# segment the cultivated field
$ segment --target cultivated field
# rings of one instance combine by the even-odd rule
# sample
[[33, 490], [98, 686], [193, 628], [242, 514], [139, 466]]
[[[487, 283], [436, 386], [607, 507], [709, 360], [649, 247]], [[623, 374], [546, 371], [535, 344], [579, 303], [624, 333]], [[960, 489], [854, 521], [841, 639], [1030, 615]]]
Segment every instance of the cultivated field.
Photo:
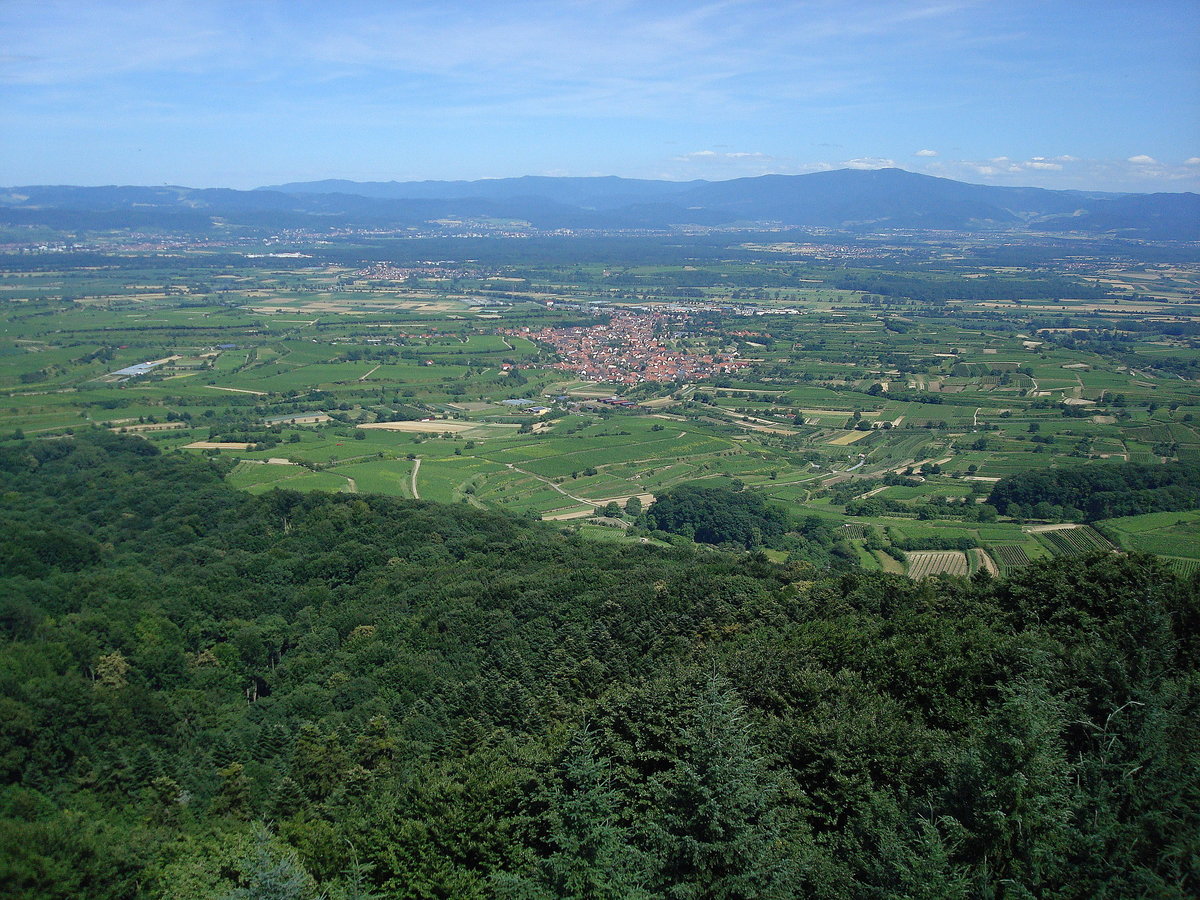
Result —
[[908, 558], [908, 576], [916, 581], [933, 575], [944, 574], [963, 576], [968, 575], [968, 562], [965, 553], [961, 551], [912, 551], [907, 554]]

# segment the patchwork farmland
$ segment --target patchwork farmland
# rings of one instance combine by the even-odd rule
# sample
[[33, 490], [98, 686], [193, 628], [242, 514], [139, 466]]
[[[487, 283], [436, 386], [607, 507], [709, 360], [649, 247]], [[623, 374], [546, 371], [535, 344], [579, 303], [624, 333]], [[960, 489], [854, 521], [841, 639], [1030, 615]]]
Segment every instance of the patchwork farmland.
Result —
[[[1075, 258], [1044, 282], [997, 269], [964, 244], [952, 260], [936, 247], [916, 245], [893, 257], [879, 250], [875, 269], [857, 267], [863, 248], [828, 247], [817, 255], [732, 241], [722, 250], [656, 248], [662, 261], [642, 266], [580, 259], [586, 243], [564, 243], [535, 262], [514, 262], [479, 244], [484, 261], [456, 264], [348, 264], [336, 254], [376, 255], [381, 247], [348, 245], [287, 261], [184, 252], [169, 269], [151, 254], [111, 253], [104, 268], [56, 266], [50, 257], [10, 258], [0, 277], [4, 328], [0, 344], [0, 437], [42, 441], [93, 426], [136, 435], [165, 450], [203, 454], [227, 468], [230, 483], [247, 490], [374, 492], [544, 516], [589, 536], [598, 508], [618, 505], [624, 532], [640, 526], [623, 508], [634, 497], [644, 506], [679, 484], [710, 484], [759, 493], [798, 522], [828, 522], [857, 564], [910, 574], [1010, 572], [1039, 559], [1115, 549], [1155, 552], [1185, 572], [1196, 557], [1198, 522], [1188, 511], [1157, 527], [1138, 530], [1127, 520], [1078, 527], [1073, 511], [1050, 503], [998, 509], [987, 502], [996, 482], [1031, 470], [1200, 460], [1200, 355], [1188, 330], [1200, 324], [1200, 274], [1177, 265], [1159, 297], [1111, 260], [1093, 263], [1112, 297], [1046, 301], [1048, 286], [1079, 272]], [[921, 259], [923, 290], [949, 299], [837, 286], [849, 282], [877, 285], [880, 268], [902, 274], [909, 260]], [[723, 369], [670, 368], [679, 359], [722, 361]], [[1016, 300], [979, 299], [979, 277]], [[1143, 299], [1132, 302], [1119, 286], [1136, 284]]]

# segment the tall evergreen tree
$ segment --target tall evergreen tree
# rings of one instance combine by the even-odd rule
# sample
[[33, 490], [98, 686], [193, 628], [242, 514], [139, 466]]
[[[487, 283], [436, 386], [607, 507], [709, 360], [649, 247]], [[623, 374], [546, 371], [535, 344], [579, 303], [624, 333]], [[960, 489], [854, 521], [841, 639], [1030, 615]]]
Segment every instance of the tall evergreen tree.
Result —
[[714, 674], [707, 677], [693, 703], [690, 716], [679, 735], [680, 760], [658, 782], [663, 812], [655, 832], [661, 855], [660, 891], [667, 897], [689, 900], [778, 900], [795, 895], [779, 835], [772, 820], [771, 791], [763, 761], [750, 736], [751, 728], [745, 707], [727, 678]]

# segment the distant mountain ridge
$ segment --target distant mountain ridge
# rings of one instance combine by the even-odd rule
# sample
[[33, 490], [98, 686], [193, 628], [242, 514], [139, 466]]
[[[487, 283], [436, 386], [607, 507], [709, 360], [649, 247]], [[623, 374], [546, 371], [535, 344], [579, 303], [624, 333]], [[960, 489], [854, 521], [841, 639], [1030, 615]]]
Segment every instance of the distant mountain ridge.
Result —
[[335, 179], [311, 182], [300, 182], [259, 188], [255, 190], [311, 194], [338, 193], [385, 199], [476, 199], [507, 200], [536, 197], [559, 203], [594, 209], [610, 209], [662, 200], [679, 196], [695, 186], [709, 184], [701, 180], [686, 182], [621, 178], [617, 176], [577, 177], [523, 176], [519, 177], [469, 181], [359, 182]]
[[663, 229], [684, 225], [753, 227], [764, 223], [865, 232], [884, 229], [1069, 231], [1143, 239], [1200, 240], [1200, 194], [1113, 194], [971, 184], [894, 169], [862, 170], [846, 169], [803, 175], [770, 175], [721, 181], [668, 182], [614, 177], [564, 178], [534, 176], [476, 181], [356, 182], [336, 180], [286, 184], [246, 191], [173, 187], [27, 187], [0, 189], [0, 222], [84, 227], [155, 225], [196, 229], [221, 223], [253, 227], [407, 227], [447, 218], [513, 220], [541, 229]]

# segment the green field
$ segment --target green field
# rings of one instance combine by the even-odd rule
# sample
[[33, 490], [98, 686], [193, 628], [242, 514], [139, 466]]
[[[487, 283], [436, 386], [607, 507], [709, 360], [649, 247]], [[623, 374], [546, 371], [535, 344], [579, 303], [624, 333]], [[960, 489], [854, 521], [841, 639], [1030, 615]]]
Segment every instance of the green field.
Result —
[[1103, 531], [1125, 549], [1141, 551], [1179, 559], [1200, 559], [1200, 512], [1195, 511], [1165, 512], [1106, 520], [1100, 524]]

